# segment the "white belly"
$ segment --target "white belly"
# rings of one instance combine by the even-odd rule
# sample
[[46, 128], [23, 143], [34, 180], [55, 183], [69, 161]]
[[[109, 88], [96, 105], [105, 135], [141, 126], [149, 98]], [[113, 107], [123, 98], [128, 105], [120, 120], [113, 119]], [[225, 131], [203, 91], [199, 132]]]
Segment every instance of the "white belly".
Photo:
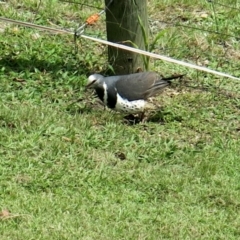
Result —
[[133, 114], [137, 113], [144, 112], [146, 102], [145, 100], [141, 100], [129, 101], [125, 99], [123, 99], [118, 93], [117, 95], [117, 102], [115, 108], [116, 111], [124, 112], [126, 113]]

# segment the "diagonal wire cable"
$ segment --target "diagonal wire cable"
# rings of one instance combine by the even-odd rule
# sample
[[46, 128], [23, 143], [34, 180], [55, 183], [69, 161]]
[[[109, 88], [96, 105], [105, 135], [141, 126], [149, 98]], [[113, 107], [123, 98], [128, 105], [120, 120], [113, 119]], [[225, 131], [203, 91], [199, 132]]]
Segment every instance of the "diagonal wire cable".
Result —
[[[233, 76], [229, 74], [220, 72], [204, 67], [200, 66], [190, 63], [184, 62], [180, 60], [178, 60], [165, 56], [145, 51], [145, 50], [138, 49], [124, 45], [116, 43], [111, 42], [109, 41], [96, 38], [88, 36], [82, 34], [81, 37], [90, 40], [118, 48], [137, 53], [148, 56], [154, 58], [160, 59], [165, 61], [173, 63], [187, 67], [194, 69], [199, 70], [210, 73], [220, 76], [229, 78], [231, 79], [240, 80], [240, 78]], [[61, 29], [59, 29], [48, 27], [30, 23], [14, 20], [2, 17], [0, 17], [0, 21], [3, 21], [12, 23], [24, 26], [53, 32], [58, 33], [75, 35], [75, 33], [74, 32]]]

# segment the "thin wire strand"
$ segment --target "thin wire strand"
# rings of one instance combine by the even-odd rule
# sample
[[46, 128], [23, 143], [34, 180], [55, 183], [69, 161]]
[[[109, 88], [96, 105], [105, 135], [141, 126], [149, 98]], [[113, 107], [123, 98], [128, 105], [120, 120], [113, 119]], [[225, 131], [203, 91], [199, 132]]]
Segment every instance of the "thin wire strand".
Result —
[[73, 1], [59, 0], [61, 2], [73, 4], [75, 4], [88, 7], [91, 8], [98, 9], [99, 10], [103, 8], [99, 7], [96, 7], [96, 6], [83, 3], [75, 2]]
[[[158, 22], [162, 23], [167, 24], [173, 27], [182, 27], [187, 29], [191, 29], [199, 31], [206, 32], [211, 34], [215, 34], [228, 37], [232, 37], [236, 39], [239, 39], [239, 36], [237, 35], [232, 34], [228, 34], [214, 30], [210, 30], [193, 26], [189, 26], [176, 22], [165, 21], [159, 20]], [[94, 6], [89, 4], [76, 2], [72, 1], [63, 0], [59, 0], [60, 2], [64, 2], [72, 4], [77, 4], [79, 5], [97, 9], [97, 10], [101, 10], [104, 8]], [[240, 9], [225, 5], [212, 0], [208, 0], [206, 1], [210, 3], [208, 4], [213, 4], [223, 6], [223, 7], [238, 10], [240, 10]], [[38, 3], [37, 11], [35, 15], [37, 15], [41, 4], [42, 4], [42, 0], [39, 0], [39, 5]], [[108, 6], [107, 6], [103, 9], [106, 10], [113, 0], [109, 2]], [[87, 25], [85, 24], [82, 25], [86, 25], [82, 27], [84, 27]], [[139, 9], [141, 10], [141, 6]], [[121, 26], [118, 27], [121, 28]], [[126, 30], [125, 28], [124, 30]], [[35, 17], [36, 19], [36, 16]]]
[[[72, 4], [77, 4], [82, 6], [86, 6], [92, 8], [98, 9], [98, 10], [103, 8], [99, 7], [96, 7], [96, 6], [84, 3], [77, 2], [73, 1], [61, 0], [58, 1]], [[233, 9], [239, 11], [240, 11], [240, 8], [234, 7], [220, 3], [215, 1], [209, 0], [207, 0], [207, 2], [212, 3], [216, 5], [218, 5], [229, 9]]]
[[159, 21], [159, 22], [171, 25], [174, 27], [178, 27], [178, 26], [180, 27], [192, 29], [201, 31], [210, 33], [215, 34], [216, 34], [229, 37], [239, 38], [240, 37], [235, 35], [229, 34], [225, 34], [227, 33], [220, 32], [213, 30], [209, 30], [205, 29], [192, 26], [188, 26], [181, 24], [178, 23], [174, 24], [170, 22], [164, 21]]
[[240, 11], [240, 8], [229, 6], [215, 1], [209, 0], [207, 0], [207, 2], [212, 3], [216, 5], [217, 5], [227, 8], [236, 10]]

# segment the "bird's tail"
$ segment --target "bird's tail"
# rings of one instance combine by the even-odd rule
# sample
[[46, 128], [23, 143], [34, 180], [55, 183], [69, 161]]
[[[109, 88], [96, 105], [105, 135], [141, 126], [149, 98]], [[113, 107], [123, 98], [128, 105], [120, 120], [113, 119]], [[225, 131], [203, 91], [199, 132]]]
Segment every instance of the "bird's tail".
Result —
[[162, 77], [158, 79], [160, 80], [157, 80], [153, 86], [146, 91], [146, 96], [156, 96], [154, 95], [158, 94], [164, 90], [164, 88], [170, 85], [172, 80], [175, 79], [183, 77], [186, 74], [177, 74], [167, 77]]
[[180, 79], [187, 74], [175, 74], [173, 75], [172, 75], [168, 77], [162, 77], [161, 80], [168, 81], [166, 82], [171, 83], [172, 80], [175, 79], [180, 78]]

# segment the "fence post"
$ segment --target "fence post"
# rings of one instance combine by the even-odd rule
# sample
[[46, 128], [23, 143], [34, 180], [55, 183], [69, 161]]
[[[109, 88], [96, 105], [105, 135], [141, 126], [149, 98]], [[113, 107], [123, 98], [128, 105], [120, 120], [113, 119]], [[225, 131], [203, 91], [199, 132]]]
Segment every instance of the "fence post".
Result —
[[[146, 50], [145, 41], [144, 39], [148, 37], [148, 28], [147, 5], [147, 0], [114, 0], [109, 5], [110, 0], [105, 0], [105, 4], [107, 7], [106, 14], [107, 39], [112, 42], [117, 43], [123, 44], [141, 49]], [[119, 49], [109, 46], [108, 49], [108, 60], [111, 66], [112, 65], [114, 70], [116, 74], [127, 74], [136, 72], [139, 69], [145, 70], [144, 60], [142, 55], [124, 50]]]

